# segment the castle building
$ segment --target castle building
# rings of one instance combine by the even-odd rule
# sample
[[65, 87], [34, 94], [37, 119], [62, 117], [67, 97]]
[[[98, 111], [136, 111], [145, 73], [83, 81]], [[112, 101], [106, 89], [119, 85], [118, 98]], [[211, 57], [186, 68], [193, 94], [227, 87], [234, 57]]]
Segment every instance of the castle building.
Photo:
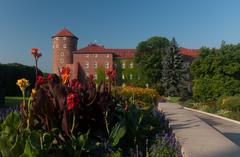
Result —
[[[96, 80], [100, 77], [98, 72], [100, 68], [104, 71], [112, 70], [115, 66], [116, 69], [116, 62], [120, 63], [122, 71], [120, 76], [124, 83], [128, 83], [135, 78], [135, 80], [140, 80], [140, 76], [136, 72], [134, 63], [133, 59], [136, 49], [127, 49], [109, 48], [105, 48], [104, 46], [93, 43], [88, 44], [87, 46], [79, 49], [77, 48], [78, 38], [72, 33], [68, 29], [64, 28], [53, 36], [52, 35], [53, 53], [53, 73], [59, 74], [59, 69], [62, 67], [69, 67], [71, 71], [71, 79], [78, 79], [83, 82], [87, 80], [90, 75], [93, 75]], [[193, 50], [182, 48], [180, 51], [180, 53], [191, 58], [195, 58], [197, 55], [195, 50]], [[127, 73], [124, 72], [124, 69], [126, 69]], [[106, 79], [108, 79], [106, 75]]]
[[[77, 49], [78, 38], [66, 28], [64, 28], [53, 36], [52, 35], [53, 51], [53, 72], [59, 75], [59, 69], [62, 67], [68, 67], [72, 70], [72, 74], [71, 79], [78, 79], [85, 82], [89, 75], [93, 75], [95, 79], [99, 79], [98, 78], [97, 70], [101, 68], [105, 71], [112, 70], [114, 66], [114, 60], [116, 59], [125, 60], [123, 59], [132, 60], [135, 53], [137, 49], [109, 49], [95, 43], [92, 43], [83, 48]], [[129, 66], [134, 67], [133, 62], [131, 62]], [[126, 65], [126, 63], [123, 63], [123, 69]]]

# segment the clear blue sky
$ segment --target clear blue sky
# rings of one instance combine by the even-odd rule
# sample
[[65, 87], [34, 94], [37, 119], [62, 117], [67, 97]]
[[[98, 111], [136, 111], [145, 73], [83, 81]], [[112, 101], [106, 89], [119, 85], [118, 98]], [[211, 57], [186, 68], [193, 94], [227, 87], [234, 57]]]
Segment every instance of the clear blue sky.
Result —
[[40, 68], [46, 72], [51, 72], [52, 68], [52, 55], [51, 36], [64, 27], [70, 29], [79, 39], [78, 48], [85, 46], [89, 43], [97, 40], [98, 43], [110, 48], [135, 48], [139, 42], [147, 39], [152, 36], [163, 36], [169, 38], [175, 37], [180, 46], [190, 48], [198, 48], [203, 46], [214, 47], [218, 47], [223, 39], [228, 43], [238, 43], [240, 40], [240, 0], [0, 0], [0, 62], [3, 63], [17, 62], [29, 65], [33, 65], [33, 60], [30, 54], [31, 47], [39, 47], [43, 55], [40, 61]]

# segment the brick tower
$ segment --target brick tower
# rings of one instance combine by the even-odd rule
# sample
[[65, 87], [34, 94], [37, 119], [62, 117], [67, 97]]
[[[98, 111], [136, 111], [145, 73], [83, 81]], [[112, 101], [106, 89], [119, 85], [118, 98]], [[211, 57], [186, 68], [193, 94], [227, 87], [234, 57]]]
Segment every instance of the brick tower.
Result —
[[60, 68], [69, 64], [73, 64], [73, 51], [75, 51], [77, 50], [77, 46], [78, 38], [68, 30], [69, 29], [64, 28], [53, 36], [52, 35], [53, 53], [53, 73], [59, 74], [59, 68]]

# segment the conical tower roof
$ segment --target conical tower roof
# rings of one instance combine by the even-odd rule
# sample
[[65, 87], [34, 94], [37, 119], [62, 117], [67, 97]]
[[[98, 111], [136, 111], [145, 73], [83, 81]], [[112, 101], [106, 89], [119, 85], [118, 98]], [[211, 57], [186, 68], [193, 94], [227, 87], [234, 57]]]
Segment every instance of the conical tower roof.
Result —
[[52, 38], [59, 37], [72, 37], [78, 39], [78, 37], [77, 37], [70, 31], [66, 28], [64, 28], [61, 30], [53, 36], [52, 37]]

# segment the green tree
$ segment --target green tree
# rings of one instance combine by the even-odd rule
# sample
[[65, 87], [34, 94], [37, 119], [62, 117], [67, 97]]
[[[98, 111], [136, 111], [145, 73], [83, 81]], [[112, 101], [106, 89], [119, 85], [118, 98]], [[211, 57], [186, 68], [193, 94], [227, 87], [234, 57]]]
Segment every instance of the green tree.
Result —
[[162, 72], [162, 85], [164, 89], [164, 94], [168, 96], [180, 96], [180, 93], [185, 90], [183, 75], [184, 70], [183, 67], [183, 61], [182, 56], [183, 55], [179, 54], [179, 49], [175, 39], [173, 38], [171, 41], [170, 45], [164, 58], [162, 63], [163, 67]]
[[193, 95], [195, 99], [202, 101], [210, 101], [218, 99], [221, 96], [232, 96], [240, 94], [240, 44], [235, 45], [222, 43], [221, 47], [218, 49], [203, 48], [199, 51], [201, 52], [199, 58], [192, 63], [191, 68], [191, 72], [194, 78], [193, 83]]
[[145, 41], [140, 42], [137, 47], [137, 52], [135, 56], [135, 60], [141, 72], [145, 77], [146, 75], [146, 81], [151, 85], [155, 85], [153, 84], [159, 83], [162, 77], [162, 72], [161, 74], [162, 68], [162, 61], [167, 49], [169, 45], [169, 41], [167, 38], [163, 37], [159, 37], [155, 36], [156, 37], [152, 37]]

